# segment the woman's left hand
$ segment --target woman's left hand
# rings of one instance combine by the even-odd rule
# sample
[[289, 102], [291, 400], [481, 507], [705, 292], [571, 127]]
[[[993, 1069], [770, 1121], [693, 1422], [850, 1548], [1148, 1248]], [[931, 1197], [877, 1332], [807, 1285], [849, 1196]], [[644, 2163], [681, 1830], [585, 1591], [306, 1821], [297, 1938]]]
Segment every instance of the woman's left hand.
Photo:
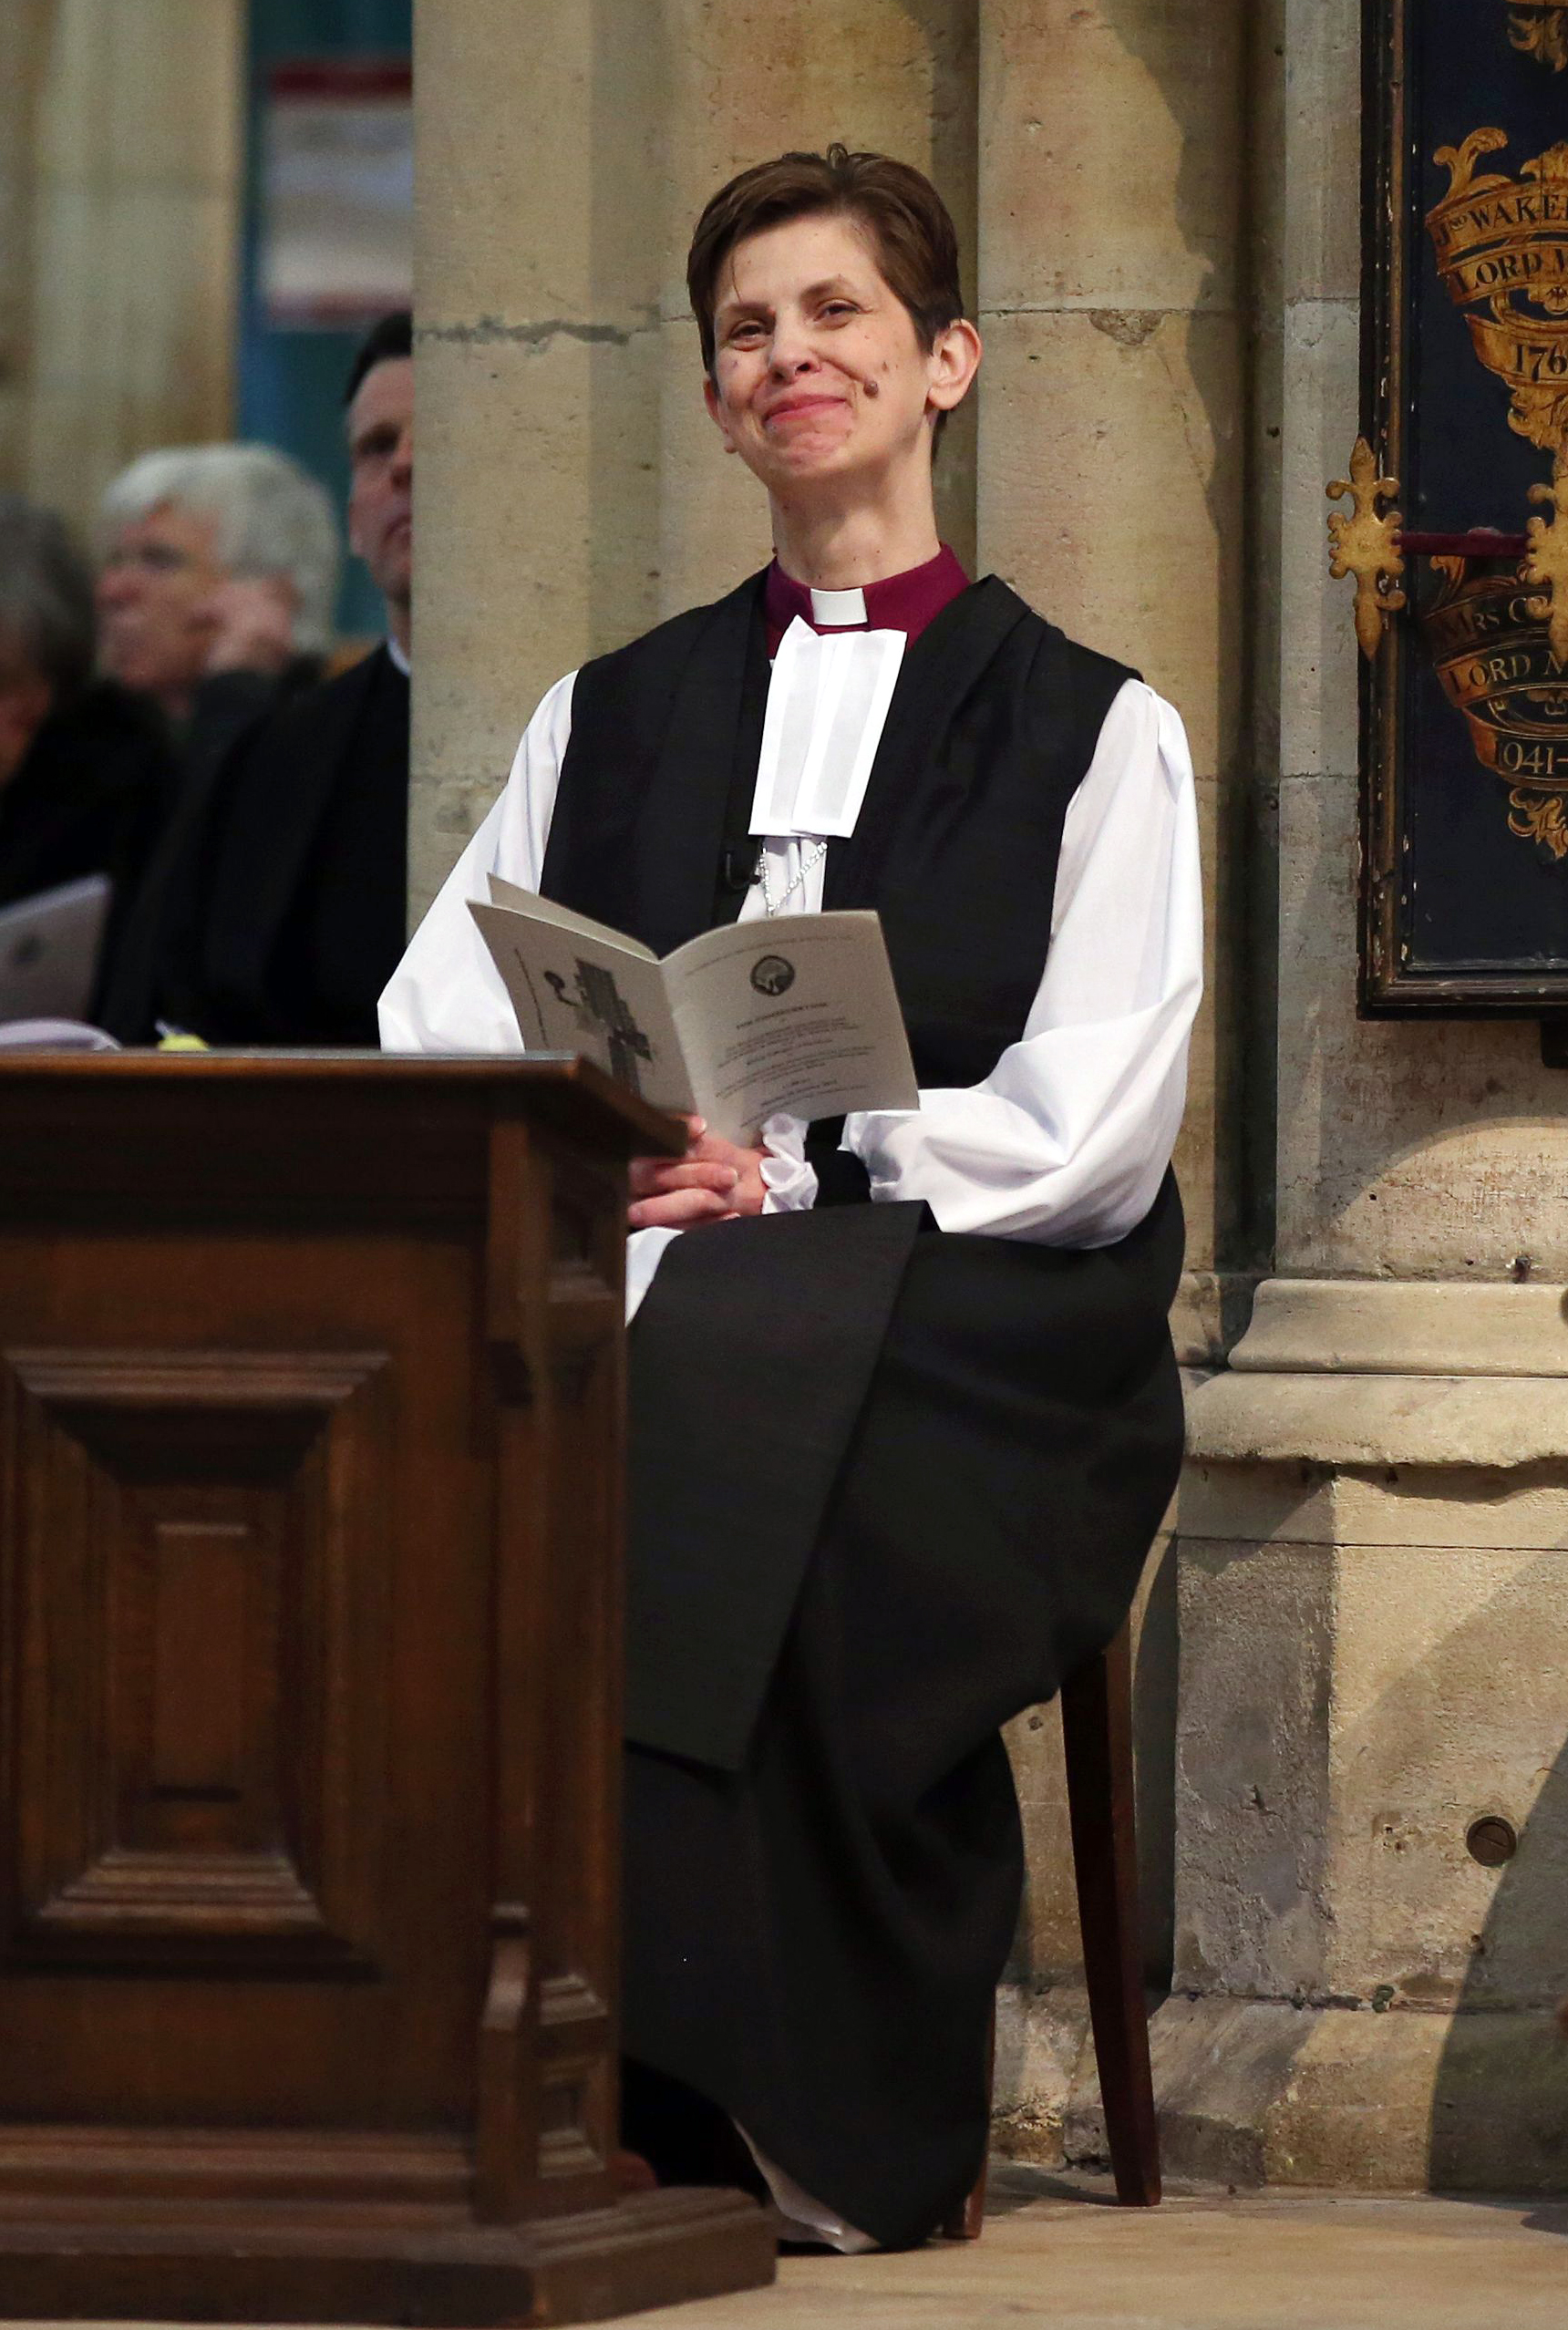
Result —
[[[706, 1221], [727, 1220], [760, 1213], [767, 1192], [760, 1171], [769, 1151], [738, 1146], [707, 1132], [702, 1119], [690, 1118], [692, 1139], [685, 1157], [678, 1160], [656, 1159], [634, 1160], [630, 1168], [629, 1228], [656, 1227], [692, 1228]], [[693, 1165], [705, 1169], [698, 1177], [690, 1170]]]

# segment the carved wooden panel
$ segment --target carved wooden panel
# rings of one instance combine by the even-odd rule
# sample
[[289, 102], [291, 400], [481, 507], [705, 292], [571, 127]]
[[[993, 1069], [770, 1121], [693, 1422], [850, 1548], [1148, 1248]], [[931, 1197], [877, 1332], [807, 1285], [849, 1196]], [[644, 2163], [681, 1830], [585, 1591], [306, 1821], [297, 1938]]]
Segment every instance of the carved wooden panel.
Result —
[[593, 2174], [605, 2170], [614, 2139], [612, 2077], [614, 2026], [609, 2004], [577, 1974], [550, 1976], [541, 1983], [539, 2027], [540, 2088], [538, 2168], [542, 2181]]
[[0, 1354], [0, 1475], [7, 1488], [0, 1678], [13, 1835], [1, 1933], [5, 1961], [43, 1969], [211, 1963], [249, 1972], [371, 1973], [385, 1712], [386, 1381], [382, 1354], [275, 1355], [205, 1349], [177, 1353], [15, 1350]]
[[[620, 1327], [624, 1308], [621, 1245], [592, 1178], [559, 1153], [550, 1160], [549, 1211], [551, 1236], [542, 1325], [548, 1346], [549, 1412], [534, 1419], [543, 1446], [553, 1564], [547, 1618], [550, 1649], [545, 1673], [553, 1782], [541, 1808], [542, 1842], [556, 1882], [539, 1921], [539, 2176], [554, 2186], [603, 2173], [615, 2143], [614, 2068], [617, 2038], [610, 2004], [618, 1984], [613, 1938], [618, 1931], [617, 1835], [620, 1814], [620, 1624], [614, 1552], [622, 1537], [622, 1477], [602, 1456], [622, 1435], [624, 1392]], [[570, 1701], [561, 1686], [572, 1675]]]
[[[602, 2205], [610, 2192], [615, 2131], [617, 1848], [619, 1817], [621, 1466], [604, 1455], [621, 1445], [624, 1400], [621, 1177], [593, 1171], [517, 1126], [498, 1126], [492, 1139], [486, 1317], [499, 1399], [496, 1637], [500, 1665], [515, 1680], [496, 1700], [497, 1822], [490, 1977], [479, 2057], [480, 2128], [475, 2157], [480, 2213], [500, 2222], [522, 2214], [548, 2189], [552, 2209]], [[548, 1787], [530, 1785], [530, 1772], [548, 1769]]]
[[124, 1056], [0, 1064], [0, 2273], [6, 2315], [68, 2319], [519, 2322], [592, 2320], [768, 2279], [771, 2237], [758, 2210], [737, 2194], [617, 2193], [614, 2170], [621, 1230], [627, 1152], [675, 1153], [679, 1137], [585, 1068], [480, 1061]]

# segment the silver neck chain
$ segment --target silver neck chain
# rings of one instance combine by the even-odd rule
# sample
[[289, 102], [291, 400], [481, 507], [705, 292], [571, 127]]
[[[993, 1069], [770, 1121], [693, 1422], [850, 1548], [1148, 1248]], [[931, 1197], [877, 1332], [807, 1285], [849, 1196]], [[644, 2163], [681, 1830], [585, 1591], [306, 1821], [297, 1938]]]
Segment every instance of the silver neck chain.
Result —
[[810, 875], [827, 855], [827, 841], [814, 843], [809, 852], [803, 852], [797, 871], [782, 892], [775, 894], [769, 887], [766, 849], [759, 856], [758, 862], [758, 879], [761, 887], [765, 915], [770, 918], [781, 913], [797, 891], [800, 889]]

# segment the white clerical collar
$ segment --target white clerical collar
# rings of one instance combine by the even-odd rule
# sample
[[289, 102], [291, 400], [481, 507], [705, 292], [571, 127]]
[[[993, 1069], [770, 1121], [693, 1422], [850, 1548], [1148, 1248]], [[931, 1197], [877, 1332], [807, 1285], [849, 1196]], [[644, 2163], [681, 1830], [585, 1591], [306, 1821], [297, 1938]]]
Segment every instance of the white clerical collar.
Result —
[[[901, 631], [834, 631], [820, 634], [797, 615], [779, 644], [769, 683], [750, 831], [764, 836], [844, 837], [853, 833], [904, 654], [907, 636]], [[858, 593], [820, 594], [842, 599]]]
[[394, 666], [406, 679], [411, 676], [409, 657], [394, 635], [388, 634], [386, 642], [387, 651]]
[[869, 620], [864, 592], [858, 588], [837, 591], [820, 590], [813, 588], [810, 593], [813, 623], [825, 629], [835, 629], [864, 624]]

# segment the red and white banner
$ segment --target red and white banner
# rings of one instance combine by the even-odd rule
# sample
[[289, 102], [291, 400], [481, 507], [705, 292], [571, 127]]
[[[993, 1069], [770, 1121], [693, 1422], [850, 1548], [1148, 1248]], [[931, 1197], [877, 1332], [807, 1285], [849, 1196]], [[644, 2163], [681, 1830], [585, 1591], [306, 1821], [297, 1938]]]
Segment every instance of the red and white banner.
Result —
[[270, 324], [278, 328], [359, 328], [387, 310], [410, 304], [412, 276], [413, 161], [412, 85], [409, 60], [402, 57], [294, 60], [276, 66], [269, 75], [263, 133], [261, 294]]

